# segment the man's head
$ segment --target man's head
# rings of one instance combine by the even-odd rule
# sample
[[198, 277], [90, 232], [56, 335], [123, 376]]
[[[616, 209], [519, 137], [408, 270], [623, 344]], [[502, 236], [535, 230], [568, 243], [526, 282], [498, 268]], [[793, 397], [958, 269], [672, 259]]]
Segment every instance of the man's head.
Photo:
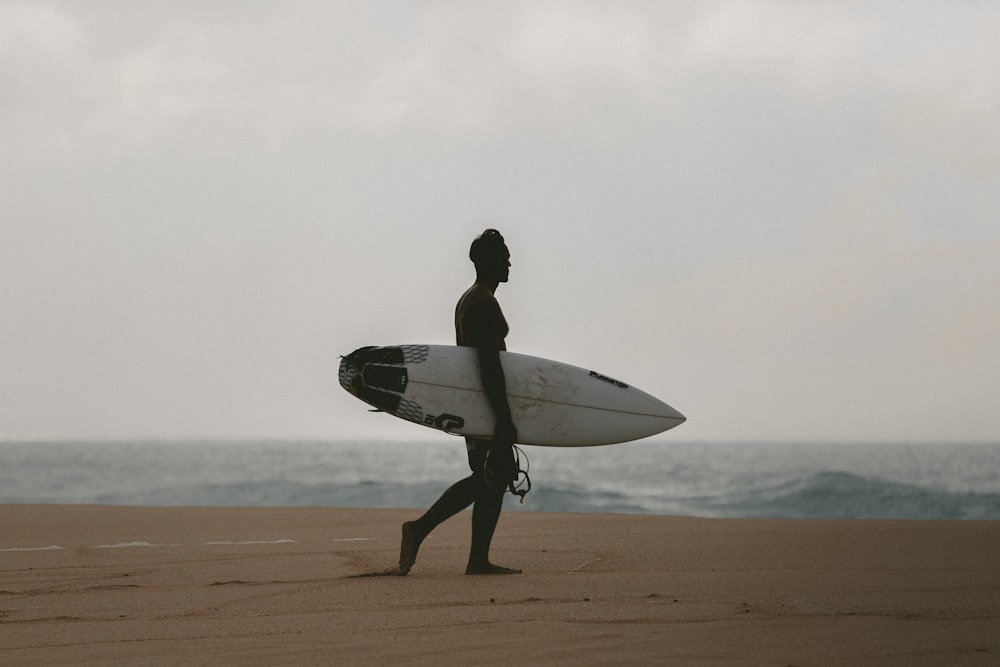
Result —
[[472, 242], [469, 255], [476, 267], [477, 275], [481, 279], [499, 282], [508, 282], [510, 263], [510, 254], [502, 235], [496, 229], [488, 229]]

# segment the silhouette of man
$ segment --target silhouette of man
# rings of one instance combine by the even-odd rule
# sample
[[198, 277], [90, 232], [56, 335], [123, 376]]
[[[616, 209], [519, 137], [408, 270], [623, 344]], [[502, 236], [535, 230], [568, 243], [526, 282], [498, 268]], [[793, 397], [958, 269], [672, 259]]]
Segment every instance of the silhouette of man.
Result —
[[508, 326], [495, 295], [498, 285], [509, 280], [510, 254], [501, 233], [490, 228], [472, 242], [469, 255], [476, 268], [476, 282], [459, 298], [455, 315], [456, 343], [477, 349], [484, 389], [497, 417], [493, 440], [466, 438], [468, 461], [473, 474], [453, 484], [418, 520], [403, 523], [399, 565], [394, 574], [405, 576], [414, 565], [421, 542], [436, 526], [472, 504], [471, 545], [466, 574], [516, 574], [521, 570], [493, 565], [489, 559], [489, 549], [502, 507], [505, 486], [517, 479], [518, 473], [512, 449], [518, 435], [511, 414], [499, 352], [506, 349], [505, 342]]

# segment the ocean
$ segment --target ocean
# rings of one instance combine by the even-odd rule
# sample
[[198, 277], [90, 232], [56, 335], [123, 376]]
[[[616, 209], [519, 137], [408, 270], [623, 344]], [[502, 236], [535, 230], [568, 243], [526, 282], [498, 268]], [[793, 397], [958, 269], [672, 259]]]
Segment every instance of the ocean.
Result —
[[[522, 505], [508, 498], [506, 511], [626, 513], [709, 517], [808, 518], [1000, 519], [1000, 444], [687, 443], [652, 439], [623, 445], [587, 448], [526, 447], [533, 487]], [[0, 442], [0, 504], [52, 503], [160, 506], [314, 506], [384, 508], [427, 508], [448, 485], [469, 473], [462, 439], [444, 436], [438, 441], [397, 442], [361, 441], [258, 441]]]

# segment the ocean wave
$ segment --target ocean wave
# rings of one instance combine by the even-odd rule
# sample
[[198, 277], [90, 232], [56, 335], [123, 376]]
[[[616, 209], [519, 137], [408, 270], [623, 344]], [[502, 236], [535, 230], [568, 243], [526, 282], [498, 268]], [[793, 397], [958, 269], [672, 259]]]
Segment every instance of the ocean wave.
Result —
[[[964, 519], [1000, 519], [1000, 494], [960, 493], [874, 479], [843, 472], [832, 471], [818, 473], [772, 486], [743, 489], [716, 495], [685, 496], [671, 495], [667, 489], [660, 495], [645, 493], [640, 495], [579, 485], [548, 485], [538, 482], [523, 504], [507, 502], [508, 511], [655, 514], [740, 518]], [[356, 484], [330, 483], [311, 484], [274, 479], [230, 484], [204, 484], [155, 489], [143, 492], [105, 493], [94, 499], [100, 504], [242, 506], [314, 506], [382, 508], [424, 508], [433, 503], [446, 488], [446, 483], [428, 482], [411, 484], [362, 481]]]
[[916, 519], [1000, 519], [1000, 494], [962, 493], [870, 478], [839, 471], [825, 471], [768, 488], [751, 489], [719, 497], [697, 499], [693, 504], [700, 505], [710, 516], [795, 518]]

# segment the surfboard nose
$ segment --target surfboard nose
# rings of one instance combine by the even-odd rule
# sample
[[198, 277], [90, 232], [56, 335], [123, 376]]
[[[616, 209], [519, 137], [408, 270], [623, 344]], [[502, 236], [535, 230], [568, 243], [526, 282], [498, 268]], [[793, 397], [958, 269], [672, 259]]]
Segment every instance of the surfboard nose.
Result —
[[677, 410], [671, 406], [664, 404], [665, 408], [665, 414], [664, 416], [670, 419], [676, 420], [678, 425], [686, 421], [686, 416], [681, 413]]

